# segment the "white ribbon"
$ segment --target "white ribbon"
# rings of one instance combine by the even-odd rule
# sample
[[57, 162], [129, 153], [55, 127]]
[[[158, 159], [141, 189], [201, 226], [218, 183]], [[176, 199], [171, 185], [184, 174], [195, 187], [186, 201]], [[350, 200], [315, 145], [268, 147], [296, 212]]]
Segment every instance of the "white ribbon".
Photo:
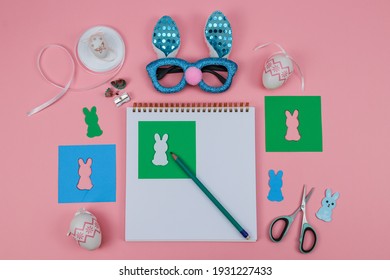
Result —
[[[52, 44], [43, 47], [38, 56], [37, 63], [37, 67], [42, 77], [48, 82], [54, 86], [58, 87], [62, 89], [56, 96], [40, 105], [36, 107], [27, 113], [28, 116], [30, 116], [41, 111], [42, 110], [48, 107], [57, 101], [62, 97], [63, 97], [68, 90], [69, 90], [70, 86], [73, 81], [75, 73], [75, 63], [73, 58], [68, 50], [64, 47], [60, 45]], [[67, 54], [70, 59], [72, 66], [71, 76], [67, 84], [63, 87], [62, 86], [57, 84], [52, 81], [46, 76], [42, 70], [41, 65], [41, 58], [44, 52], [50, 48], [59, 48], [63, 50]]]
[[262, 45], [258, 46], [254, 48], [254, 51], [258, 51], [257, 50], [268, 46], [272, 44], [278, 47], [281, 51], [275, 54], [281, 53], [287, 57], [287, 58], [291, 59], [296, 66], [300, 75], [301, 81], [301, 90], [303, 93], [304, 89], [304, 77], [302, 72], [301, 69], [296, 61], [289, 55], [288, 54], [278, 43], [273, 42], [269, 42]]
[[[125, 58], [125, 50], [123, 56], [123, 57], [119, 65], [111, 71], [115, 72], [109, 78], [95, 85], [82, 88], [72, 88], [71, 85], [74, 79], [75, 75], [75, 61], [71, 54], [64, 46], [57, 44], [50, 44], [43, 47], [40, 52], [37, 59], [37, 67], [39, 72], [44, 79], [50, 84], [62, 90], [56, 95], [56, 96], [40, 105], [36, 107], [27, 113], [28, 116], [35, 114], [50, 106], [56, 102], [64, 96], [69, 90], [78, 92], [82, 91], [91, 90], [96, 88], [105, 84], [114, 78], [119, 72], [122, 68]], [[53, 81], [49, 78], [46, 75], [43, 71], [41, 65], [41, 59], [46, 50], [50, 48], [58, 48], [65, 51], [71, 62], [72, 68], [71, 75], [69, 80], [65, 86], [59, 84]], [[99, 74], [92, 71], [88, 71], [95, 74]]]

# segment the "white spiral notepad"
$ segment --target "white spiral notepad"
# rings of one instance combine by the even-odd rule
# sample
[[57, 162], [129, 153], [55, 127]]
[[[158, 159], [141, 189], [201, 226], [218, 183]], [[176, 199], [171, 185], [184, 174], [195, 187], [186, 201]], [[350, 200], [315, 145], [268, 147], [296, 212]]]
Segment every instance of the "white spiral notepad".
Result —
[[126, 208], [125, 240], [130, 241], [247, 241], [198, 187], [179, 167], [172, 159], [170, 152], [177, 154], [189, 167], [196, 176], [249, 234], [251, 241], [257, 241], [255, 139], [255, 109], [247, 104], [147, 104], [135, 103], [133, 107], [127, 109]]

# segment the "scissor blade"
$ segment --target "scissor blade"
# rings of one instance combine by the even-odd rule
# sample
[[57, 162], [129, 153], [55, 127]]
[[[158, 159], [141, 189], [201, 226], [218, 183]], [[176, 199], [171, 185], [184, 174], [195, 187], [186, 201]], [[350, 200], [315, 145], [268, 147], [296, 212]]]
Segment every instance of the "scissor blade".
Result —
[[301, 203], [301, 209], [303, 210], [305, 208], [306, 200], [306, 185], [303, 185], [303, 191]]
[[314, 188], [312, 188], [306, 196], [305, 199], [306, 204], [309, 200], [313, 192]]
[[[302, 207], [303, 197], [305, 197], [305, 203], [307, 203], [311, 197], [312, 193], [314, 189], [313, 187], [306, 196], [304, 196], [305, 194], [305, 190], [304, 191], [302, 199], [301, 204], [290, 216], [295, 218], [295, 217], [299, 212], [300, 211], [304, 209]], [[304, 187], [305, 188], [305, 184]]]

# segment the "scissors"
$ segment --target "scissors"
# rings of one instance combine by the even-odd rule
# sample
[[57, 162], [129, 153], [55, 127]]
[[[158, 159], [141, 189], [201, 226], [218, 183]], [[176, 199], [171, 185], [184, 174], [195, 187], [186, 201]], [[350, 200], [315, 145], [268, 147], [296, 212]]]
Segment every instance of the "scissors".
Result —
[[[299, 248], [300, 252], [305, 254], [311, 252], [315, 248], [317, 240], [317, 235], [313, 227], [307, 222], [306, 215], [306, 203], [310, 198], [314, 189], [313, 187], [306, 196], [306, 187], [304, 184], [303, 188], [303, 192], [301, 204], [291, 215], [280, 216], [274, 219], [271, 224], [269, 234], [272, 241], [277, 243], [283, 240], [289, 229], [294, 220], [299, 212], [299, 210], [303, 212], [301, 229], [299, 243]], [[307, 232], [311, 232], [314, 239], [310, 248], [307, 249], [303, 248], [305, 237]], [[276, 237], [273, 233], [273, 228], [275, 224], [280, 221], [284, 221], [284, 226], [280, 235], [280, 236]]]

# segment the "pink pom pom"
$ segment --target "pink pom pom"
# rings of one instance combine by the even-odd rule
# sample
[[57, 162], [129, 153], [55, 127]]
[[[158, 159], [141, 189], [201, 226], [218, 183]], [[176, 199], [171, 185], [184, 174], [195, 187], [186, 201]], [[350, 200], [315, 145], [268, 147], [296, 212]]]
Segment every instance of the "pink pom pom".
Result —
[[185, 79], [187, 83], [194, 86], [198, 84], [202, 79], [202, 74], [201, 70], [195, 67], [189, 67], [185, 72]]

